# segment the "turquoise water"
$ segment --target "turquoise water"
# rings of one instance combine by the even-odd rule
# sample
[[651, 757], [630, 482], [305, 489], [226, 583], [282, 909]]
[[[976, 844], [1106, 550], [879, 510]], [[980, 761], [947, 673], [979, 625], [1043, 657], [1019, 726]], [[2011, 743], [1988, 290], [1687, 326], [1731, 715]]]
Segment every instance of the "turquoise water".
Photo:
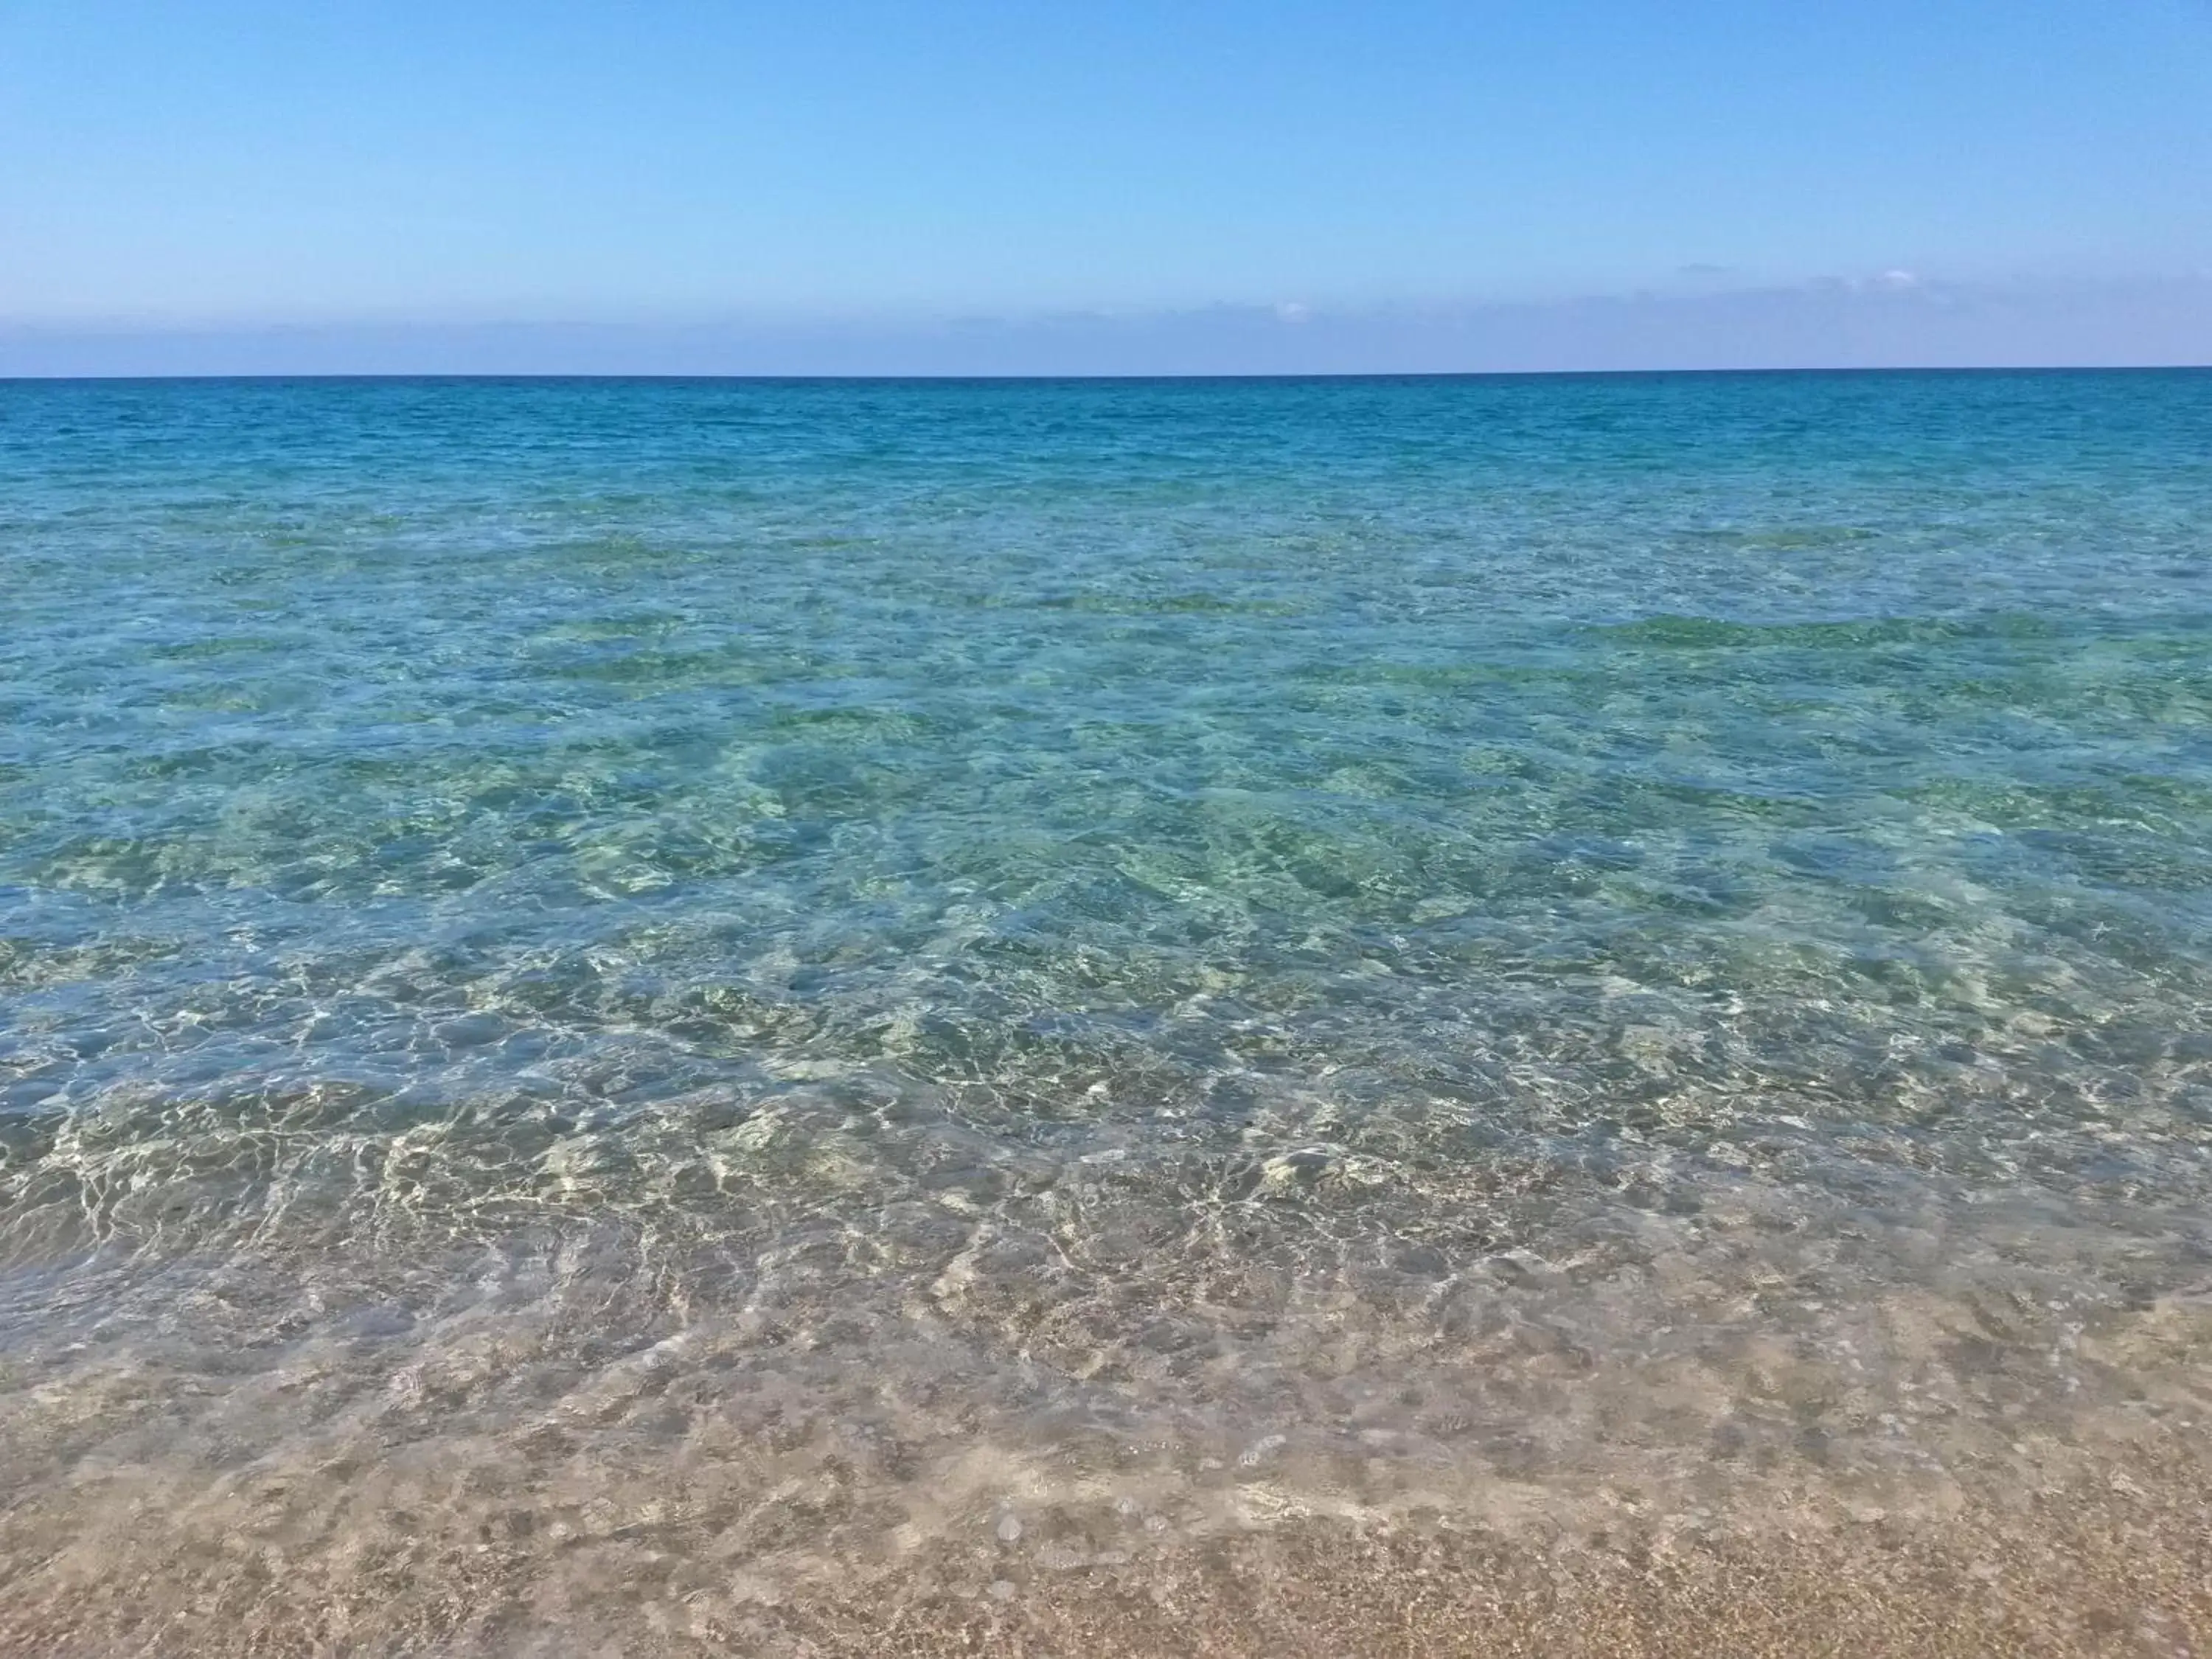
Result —
[[1032, 1571], [1297, 1512], [1368, 1516], [1633, 1482], [1711, 1495], [1784, 1468], [1891, 1494], [2014, 1478], [2029, 1430], [2062, 1448], [2204, 1391], [2179, 1321], [2212, 1270], [2212, 374], [2132, 373], [1127, 383], [308, 382], [0, 384], [0, 1476], [18, 1496], [0, 1541], [18, 1596], [62, 1595], [71, 1538], [226, 1607], [275, 1559], [333, 1601], [447, 1589], [592, 1617], [592, 1575], [650, 1519], [665, 1595], [749, 1595], [951, 1537]]

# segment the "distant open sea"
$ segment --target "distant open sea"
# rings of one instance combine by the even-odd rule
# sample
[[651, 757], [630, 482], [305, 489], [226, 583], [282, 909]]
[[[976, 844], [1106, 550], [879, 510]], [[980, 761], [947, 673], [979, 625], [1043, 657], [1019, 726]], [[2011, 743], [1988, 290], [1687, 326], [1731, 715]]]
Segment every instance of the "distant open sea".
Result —
[[0, 383], [0, 1648], [16, 1653], [1107, 1651], [1477, 1651], [1497, 1632], [1737, 1629], [1740, 1640], [1936, 1652], [1938, 1609], [1970, 1650], [2193, 1651], [2212, 1619], [2212, 372], [1059, 382], [311, 380]]

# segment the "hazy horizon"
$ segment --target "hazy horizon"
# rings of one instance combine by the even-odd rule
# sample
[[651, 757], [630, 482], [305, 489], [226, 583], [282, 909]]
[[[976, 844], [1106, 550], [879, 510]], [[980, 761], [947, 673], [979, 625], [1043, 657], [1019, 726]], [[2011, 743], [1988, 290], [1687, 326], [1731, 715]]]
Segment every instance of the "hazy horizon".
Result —
[[431, 374], [974, 377], [1584, 373], [1773, 369], [2193, 368], [2212, 363], [2212, 279], [2092, 283], [1940, 284], [1887, 279], [1693, 295], [1628, 295], [1542, 302], [1324, 309], [1222, 305], [1171, 311], [1007, 315], [537, 320], [392, 319], [189, 326], [0, 325], [0, 379], [318, 374]]

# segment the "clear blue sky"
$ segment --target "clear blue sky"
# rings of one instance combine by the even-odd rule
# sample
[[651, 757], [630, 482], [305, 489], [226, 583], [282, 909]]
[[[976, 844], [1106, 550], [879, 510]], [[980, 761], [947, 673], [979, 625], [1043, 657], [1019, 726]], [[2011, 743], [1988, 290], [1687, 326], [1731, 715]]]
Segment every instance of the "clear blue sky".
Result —
[[1587, 0], [1587, 3], [1317, 0], [942, 0], [939, 3], [530, 0], [0, 0], [0, 325], [1037, 313], [1052, 310], [1511, 301], [1866, 278], [1894, 269], [1942, 282], [2212, 273], [2212, 0]]

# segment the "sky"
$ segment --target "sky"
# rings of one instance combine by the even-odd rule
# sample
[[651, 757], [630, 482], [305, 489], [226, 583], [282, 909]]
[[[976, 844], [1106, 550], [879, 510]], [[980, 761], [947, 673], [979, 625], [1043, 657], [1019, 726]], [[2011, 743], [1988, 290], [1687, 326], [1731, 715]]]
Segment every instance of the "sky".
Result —
[[986, 360], [1014, 369], [1079, 356], [1203, 366], [1256, 331], [1285, 363], [1318, 349], [1461, 368], [1481, 339], [1574, 331], [1602, 313], [1620, 362], [1714, 356], [1738, 306], [1780, 356], [2212, 358], [2212, 0], [0, 0], [0, 374], [293, 361], [304, 367], [616, 367], [691, 349], [718, 364]]

